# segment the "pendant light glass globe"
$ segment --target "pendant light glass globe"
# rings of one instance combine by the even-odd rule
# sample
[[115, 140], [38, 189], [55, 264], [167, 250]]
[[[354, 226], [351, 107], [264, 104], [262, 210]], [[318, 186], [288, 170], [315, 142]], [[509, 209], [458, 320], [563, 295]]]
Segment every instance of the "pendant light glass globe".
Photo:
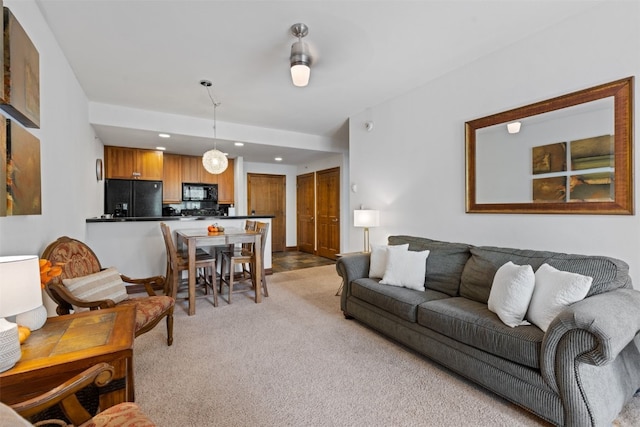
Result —
[[228, 160], [225, 154], [217, 149], [216, 138], [217, 138], [216, 131], [217, 128], [216, 111], [220, 103], [215, 101], [209, 89], [213, 84], [207, 80], [203, 80], [199, 83], [208, 90], [207, 92], [212, 102], [214, 109], [214, 117], [213, 134], [214, 148], [204, 153], [202, 157], [202, 163], [205, 169], [208, 172], [212, 174], [220, 174], [226, 170], [228, 165]]
[[208, 151], [203, 154], [202, 161], [204, 167], [209, 173], [214, 174], [220, 174], [226, 170], [228, 165], [228, 160], [224, 153], [214, 148], [214, 149]]

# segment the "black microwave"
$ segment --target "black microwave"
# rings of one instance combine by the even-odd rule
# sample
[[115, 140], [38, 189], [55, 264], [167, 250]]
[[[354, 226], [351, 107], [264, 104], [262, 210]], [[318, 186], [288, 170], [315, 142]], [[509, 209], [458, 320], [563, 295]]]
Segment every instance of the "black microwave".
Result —
[[217, 184], [186, 183], [182, 183], [182, 201], [207, 201], [217, 203], [218, 199], [218, 188]]

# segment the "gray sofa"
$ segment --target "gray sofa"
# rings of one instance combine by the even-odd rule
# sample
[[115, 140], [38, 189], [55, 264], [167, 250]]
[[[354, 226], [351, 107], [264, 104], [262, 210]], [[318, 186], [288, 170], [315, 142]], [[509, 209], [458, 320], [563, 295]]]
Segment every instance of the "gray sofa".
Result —
[[[347, 318], [354, 318], [556, 425], [577, 426], [609, 426], [640, 385], [640, 292], [633, 290], [626, 263], [612, 258], [493, 247], [479, 247], [409, 236], [390, 236], [389, 245], [409, 243], [409, 251], [431, 250], [427, 260], [424, 291], [378, 284], [379, 280], [369, 278], [369, 254], [354, 254], [341, 257], [335, 266], [344, 283], [340, 307]], [[546, 333], [534, 325], [511, 327], [505, 325], [487, 306], [493, 278], [499, 267], [509, 261], [521, 265], [530, 264], [535, 271], [543, 262], [561, 270], [594, 277], [587, 298], [569, 306], [552, 322]]]

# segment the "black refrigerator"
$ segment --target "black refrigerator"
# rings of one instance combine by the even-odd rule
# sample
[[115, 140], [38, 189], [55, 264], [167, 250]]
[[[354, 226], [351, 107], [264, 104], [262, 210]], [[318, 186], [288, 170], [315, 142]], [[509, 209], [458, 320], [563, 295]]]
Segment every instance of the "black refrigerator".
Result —
[[105, 182], [105, 214], [114, 214], [114, 217], [158, 217], [162, 216], [162, 181], [156, 181], [130, 180], [108, 179]]

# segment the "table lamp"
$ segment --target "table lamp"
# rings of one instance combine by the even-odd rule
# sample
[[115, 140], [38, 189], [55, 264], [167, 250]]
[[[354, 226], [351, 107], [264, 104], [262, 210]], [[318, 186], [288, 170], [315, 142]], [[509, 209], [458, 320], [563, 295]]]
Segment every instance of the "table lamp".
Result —
[[8, 321], [4, 318], [19, 314], [36, 308], [42, 305], [42, 294], [40, 282], [39, 257], [35, 255], [25, 256], [0, 256], [0, 372], [4, 372], [14, 366], [21, 356], [17, 324]]
[[369, 234], [369, 227], [375, 227], [379, 226], [379, 210], [372, 210], [363, 209], [359, 210], [354, 210], [354, 227], [364, 227], [364, 253], [370, 253]]

